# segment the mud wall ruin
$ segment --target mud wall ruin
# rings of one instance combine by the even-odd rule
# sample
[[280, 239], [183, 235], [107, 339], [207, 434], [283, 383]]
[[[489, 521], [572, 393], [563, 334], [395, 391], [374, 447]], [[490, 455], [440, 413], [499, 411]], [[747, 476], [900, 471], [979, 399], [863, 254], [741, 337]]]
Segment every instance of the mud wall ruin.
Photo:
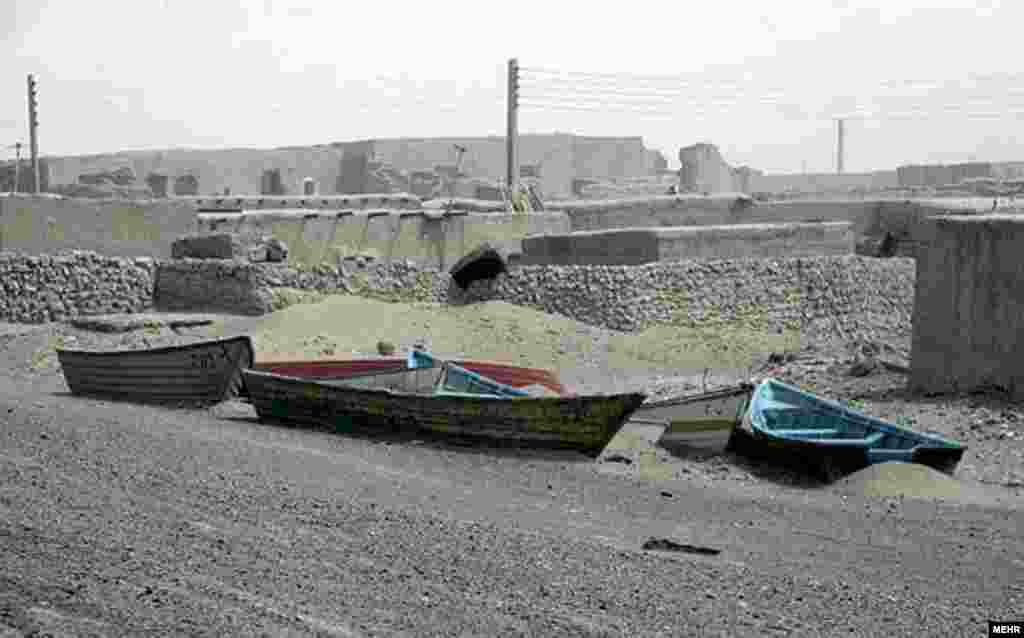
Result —
[[233, 193], [261, 193], [264, 170], [279, 170], [284, 190], [289, 193], [302, 193], [302, 179], [308, 176], [326, 187], [333, 188], [341, 172], [341, 152], [327, 145], [296, 148], [266, 149], [176, 150], [128, 152], [88, 156], [48, 157], [48, 172], [50, 185], [77, 184], [80, 175], [128, 168], [135, 175], [138, 186], [145, 187], [145, 177], [152, 173], [167, 176], [172, 184], [180, 177], [191, 175], [197, 179], [199, 195], [222, 194], [226, 188]]
[[910, 385], [913, 390], [928, 392], [959, 392], [997, 388], [1008, 392], [1016, 399], [1024, 398], [1024, 362], [1020, 355], [1020, 318], [1024, 313], [1024, 264], [1020, 250], [1024, 242], [1024, 220], [1011, 215], [986, 215], [982, 216], [949, 216], [929, 220], [922, 226], [926, 242], [918, 252], [918, 278], [916, 283]]

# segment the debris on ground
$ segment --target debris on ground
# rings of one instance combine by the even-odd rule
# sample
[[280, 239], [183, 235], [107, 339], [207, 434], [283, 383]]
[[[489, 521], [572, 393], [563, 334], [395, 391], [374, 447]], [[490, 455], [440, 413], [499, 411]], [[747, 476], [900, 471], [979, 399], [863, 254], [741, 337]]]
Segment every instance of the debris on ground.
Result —
[[670, 539], [659, 538], [651, 537], [642, 545], [642, 549], [646, 551], [663, 551], [688, 553], [702, 555], [717, 555], [721, 553], [721, 550], [712, 548], [679, 543]]

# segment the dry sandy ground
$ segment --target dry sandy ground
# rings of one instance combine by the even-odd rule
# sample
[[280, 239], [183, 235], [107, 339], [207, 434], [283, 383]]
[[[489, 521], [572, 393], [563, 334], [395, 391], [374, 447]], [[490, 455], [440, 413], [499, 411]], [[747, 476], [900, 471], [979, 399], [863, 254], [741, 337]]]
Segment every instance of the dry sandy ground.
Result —
[[[0, 635], [230, 635], [443, 636], [460, 635], [703, 636], [788, 635], [982, 636], [987, 618], [1016, 618], [1024, 607], [1024, 554], [1019, 534], [1024, 518], [1012, 490], [973, 486], [952, 499], [866, 498], [848, 484], [839, 489], [788, 485], [748, 467], [752, 480], [731, 470], [710, 481], [727, 460], [671, 460], [707, 468], [700, 480], [672, 473], [656, 481], [607, 475], [594, 460], [575, 454], [459, 447], [428, 440], [391, 440], [326, 434], [257, 424], [248, 406], [227, 403], [209, 410], [155, 408], [70, 397], [48, 348], [72, 335], [78, 344], [141, 345], [142, 333], [99, 336], [66, 328], [42, 327], [0, 339], [0, 620]], [[713, 556], [643, 551], [639, 547], [651, 536], [722, 550]], [[646, 372], [617, 363], [615, 384], [644, 383]], [[797, 360], [779, 375], [791, 379], [819, 374], [814, 363]], [[822, 372], [820, 382], [841, 391], [851, 380]], [[188, 337], [153, 331], [145, 337], [155, 344]], [[580, 378], [600, 363], [580, 354]], [[893, 404], [883, 396], [865, 407], [883, 411]], [[993, 409], [984, 400], [974, 409], [966, 398], [962, 410]], [[880, 375], [857, 383], [893, 383]], [[241, 319], [227, 331], [253, 325]]]

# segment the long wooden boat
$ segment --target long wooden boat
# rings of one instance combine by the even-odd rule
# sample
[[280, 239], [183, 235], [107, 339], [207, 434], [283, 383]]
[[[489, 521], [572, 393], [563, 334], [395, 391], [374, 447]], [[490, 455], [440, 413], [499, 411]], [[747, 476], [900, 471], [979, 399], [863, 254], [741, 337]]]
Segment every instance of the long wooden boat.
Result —
[[238, 394], [242, 382], [241, 369], [251, 367], [254, 355], [252, 342], [248, 335], [224, 339], [151, 349], [111, 351], [94, 351], [57, 349], [57, 355], [70, 391], [78, 395], [91, 395], [145, 402], [217, 402]]
[[[399, 371], [409, 368], [409, 358], [396, 356], [359, 359], [270, 359], [254, 362], [254, 370], [289, 376], [319, 380], [340, 379], [384, 371]], [[561, 383], [557, 375], [550, 370], [517, 366], [510, 364], [478, 360], [452, 360], [460, 367], [502, 384], [516, 388], [525, 388], [531, 386], [542, 386], [559, 396], [572, 396]]]
[[598, 454], [646, 397], [640, 393], [569, 397], [516, 397], [462, 393], [454, 391], [438, 392], [447, 366], [406, 370], [326, 381], [320, 381], [250, 370], [242, 371], [250, 399], [261, 419], [345, 431], [363, 429], [390, 431], [409, 429], [427, 431], [438, 434], [488, 439], [502, 443], [527, 444], [574, 448]]
[[750, 401], [754, 386], [747, 383], [698, 394], [681, 396], [643, 404], [635, 411], [630, 423], [662, 424], [665, 429], [658, 442], [665, 447], [696, 447], [720, 450], [725, 449], [732, 431], [740, 421]]
[[953, 473], [967, 447], [936, 434], [916, 432], [864, 414], [773, 379], [767, 379], [756, 388], [748, 408], [729, 443], [732, 449], [748, 455], [795, 463], [829, 481], [873, 464], [889, 461], [900, 461], [924, 464], [944, 472]]

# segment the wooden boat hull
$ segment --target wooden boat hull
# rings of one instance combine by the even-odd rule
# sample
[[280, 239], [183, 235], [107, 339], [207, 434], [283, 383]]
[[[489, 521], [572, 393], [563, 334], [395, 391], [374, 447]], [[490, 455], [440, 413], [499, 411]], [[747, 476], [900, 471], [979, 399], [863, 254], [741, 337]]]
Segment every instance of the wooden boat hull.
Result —
[[216, 402], [229, 398], [240, 391], [242, 382], [241, 369], [251, 366], [254, 354], [251, 339], [245, 336], [153, 349], [98, 352], [77, 350], [57, 349], [58, 358], [70, 391], [74, 394], [100, 396], [146, 403], [159, 402]]
[[[422, 430], [438, 434], [487, 439], [501, 443], [526, 444], [574, 448], [598, 454], [646, 397], [637, 393], [602, 396], [542, 398], [527, 397], [515, 398], [466, 395], [444, 395], [414, 394], [369, 388], [345, 387], [342, 382], [326, 383], [256, 371], [246, 370], [243, 374], [251, 401], [261, 419], [345, 431], [364, 429], [389, 431]], [[436, 373], [435, 368], [412, 372]], [[428, 384], [420, 381], [420, 390]]]
[[967, 447], [937, 435], [915, 432], [852, 410], [835, 402], [826, 400], [769, 378], [755, 390], [749, 407], [732, 435], [729, 444], [730, 449], [748, 456], [782, 462], [817, 475], [825, 481], [831, 481], [874, 464], [889, 461], [919, 463], [947, 473], [953, 473]]
[[672, 398], [655, 402], [646, 403], [636, 410], [630, 422], [664, 424], [665, 429], [658, 443], [667, 448], [677, 447], [686, 448], [693, 447], [723, 450], [726, 446], [732, 431], [740, 421], [747, 408], [754, 388], [749, 383], [698, 394]]
[[[407, 357], [382, 357], [378, 358], [358, 359], [271, 360], [255, 362], [252, 369], [281, 375], [312, 379], [325, 380], [357, 376], [383, 371], [397, 371], [407, 368]], [[476, 360], [454, 360], [455, 365], [513, 388], [523, 388], [533, 385], [540, 385], [561, 396], [571, 396], [561, 383], [556, 374], [549, 370], [517, 366], [502, 363]]]

